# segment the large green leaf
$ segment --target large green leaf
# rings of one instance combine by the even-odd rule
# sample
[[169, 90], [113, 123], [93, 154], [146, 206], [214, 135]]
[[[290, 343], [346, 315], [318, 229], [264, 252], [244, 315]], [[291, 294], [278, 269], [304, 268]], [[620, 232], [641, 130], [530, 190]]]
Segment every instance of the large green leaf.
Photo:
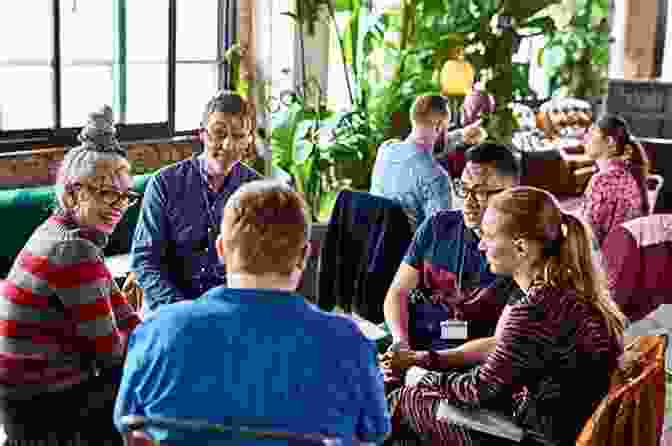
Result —
[[298, 125], [303, 119], [303, 110], [301, 105], [297, 103], [293, 103], [284, 110], [273, 114], [271, 120], [271, 139], [272, 157], [274, 164], [287, 170], [291, 168], [291, 166], [294, 161], [294, 143], [296, 130]]
[[314, 120], [304, 120], [299, 123], [294, 135], [293, 146], [293, 159], [295, 163], [300, 164], [304, 163], [309, 158], [313, 148], [313, 143], [310, 139], [309, 133], [313, 130], [314, 124]]
[[424, 13], [431, 16], [433, 14], [439, 15], [447, 13], [446, 8], [443, 0], [425, 0], [422, 2], [424, 9]]
[[338, 12], [352, 11], [354, 9], [359, 7], [360, 0], [332, 0], [335, 11]]

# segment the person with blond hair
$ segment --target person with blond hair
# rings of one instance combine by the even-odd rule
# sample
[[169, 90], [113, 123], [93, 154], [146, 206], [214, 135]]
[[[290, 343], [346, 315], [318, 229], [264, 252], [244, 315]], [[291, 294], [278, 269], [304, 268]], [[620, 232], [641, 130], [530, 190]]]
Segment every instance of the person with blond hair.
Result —
[[480, 247], [484, 252], [493, 273], [513, 277], [523, 293], [508, 302], [498, 322], [493, 343], [483, 363], [469, 370], [449, 370], [463, 365], [465, 353], [458, 348], [453, 355], [443, 355], [445, 371], [426, 373], [415, 386], [406, 386], [394, 392], [391, 397], [399, 411], [402, 422], [395, 427], [394, 439], [406, 428], [405, 437], [421, 436], [438, 445], [467, 444], [515, 444], [436, 417], [436, 408], [441, 401], [461, 407], [484, 408], [512, 415], [517, 424], [556, 444], [573, 444], [585, 423], [608, 390], [611, 375], [623, 350], [624, 316], [607, 291], [606, 280], [592, 249], [592, 240], [589, 228], [575, 216], [562, 212], [556, 199], [549, 193], [537, 188], [519, 186], [505, 190], [491, 198], [482, 221]]
[[7, 436], [6, 445], [122, 445], [122, 439], [112, 424], [111, 415], [129, 333], [139, 322], [104, 263], [102, 252], [111, 234], [129, 207], [138, 201], [139, 195], [131, 190], [130, 166], [124, 150], [116, 139], [112, 108], [106, 106], [90, 115], [79, 136], [81, 144], [67, 152], [61, 164], [56, 183], [56, 210], [32, 235], [18, 255], [6, 279], [0, 282], [0, 317], [3, 321], [0, 333], [0, 419]]
[[[375, 344], [364, 337], [355, 323], [344, 316], [323, 312], [296, 293], [309, 251], [309, 223], [304, 200], [286, 184], [270, 180], [259, 180], [242, 185], [231, 197], [225, 206], [221, 232], [216, 243], [218, 255], [227, 266], [227, 286], [215, 287], [196, 300], [166, 305], [149, 317], [131, 336], [129, 351], [114, 417], [121, 430], [121, 418], [126, 415], [161, 416], [206, 420], [213, 423], [263, 425], [270, 429], [301, 433], [319, 433], [340, 438], [348, 445], [353, 438], [363, 442], [380, 442], [389, 431], [390, 421], [384, 395], [382, 375], [377, 366]], [[168, 433], [165, 440], [171, 444], [205, 444], [206, 438], [180, 443]]]
[[[412, 127], [411, 133], [404, 141], [392, 140], [386, 142], [378, 148], [376, 159], [372, 173], [370, 193], [392, 199], [400, 203], [411, 221], [413, 228], [419, 227], [425, 219], [437, 211], [451, 209], [452, 205], [452, 194], [451, 179], [448, 172], [441, 166], [435, 157], [434, 149], [438, 139], [444, 134], [444, 129], [450, 117], [447, 99], [438, 95], [421, 95], [416, 98], [410, 112]], [[473, 128], [466, 133], [460, 130], [445, 135], [446, 145], [442, 151], [449, 150], [464, 140], [472, 137]]]
[[143, 313], [147, 314], [163, 304], [196, 298], [212, 287], [225, 283], [225, 267], [218, 261], [215, 244], [221, 221], [222, 209], [233, 192], [242, 184], [261, 177], [256, 171], [242, 163], [241, 159], [248, 150], [252, 140], [254, 114], [251, 105], [237, 93], [223, 90], [216, 93], [206, 105], [201, 124], [200, 137], [205, 147], [203, 153], [162, 169], [151, 178], [147, 185], [131, 249], [131, 268], [143, 293]]

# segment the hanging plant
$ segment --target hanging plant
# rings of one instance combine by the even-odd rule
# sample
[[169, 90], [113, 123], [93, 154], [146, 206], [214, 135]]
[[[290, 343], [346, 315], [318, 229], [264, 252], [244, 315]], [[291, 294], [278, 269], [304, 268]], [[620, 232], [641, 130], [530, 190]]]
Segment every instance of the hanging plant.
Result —
[[580, 97], [602, 96], [606, 91], [608, 75], [609, 51], [608, 15], [608, 0], [565, 0], [560, 4], [554, 5], [541, 12], [555, 23], [555, 28], [549, 35], [548, 41], [540, 54], [540, 62], [544, 61], [544, 56], [551, 51], [558, 56], [558, 62], [549, 69], [549, 74], [557, 80], [564, 95]]

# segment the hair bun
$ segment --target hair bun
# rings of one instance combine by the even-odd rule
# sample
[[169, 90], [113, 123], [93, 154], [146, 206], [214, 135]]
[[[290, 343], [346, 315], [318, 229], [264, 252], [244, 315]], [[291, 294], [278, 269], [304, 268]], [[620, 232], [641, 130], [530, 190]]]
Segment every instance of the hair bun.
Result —
[[125, 156], [126, 154], [116, 137], [116, 130], [113, 111], [109, 105], [104, 105], [100, 110], [90, 113], [86, 123], [78, 136], [78, 140], [82, 143], [82, 149], [89, 150], [100, 152], [115, 153]]

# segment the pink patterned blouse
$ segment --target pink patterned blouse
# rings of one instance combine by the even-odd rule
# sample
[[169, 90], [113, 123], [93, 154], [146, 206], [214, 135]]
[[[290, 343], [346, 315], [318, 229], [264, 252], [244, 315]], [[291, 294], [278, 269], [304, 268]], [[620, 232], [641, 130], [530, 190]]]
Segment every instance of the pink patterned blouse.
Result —
[[582, 215], [591, 226], [597, 240], [601, 244], [611, 229], [623, 223], [644, 215], [643, 197], [639, 186], [636, 180], [628, 170], [624, 161], [620, 160], [598, 161], [599, 171], [593, 175], [587, 187], [583, 204]]

